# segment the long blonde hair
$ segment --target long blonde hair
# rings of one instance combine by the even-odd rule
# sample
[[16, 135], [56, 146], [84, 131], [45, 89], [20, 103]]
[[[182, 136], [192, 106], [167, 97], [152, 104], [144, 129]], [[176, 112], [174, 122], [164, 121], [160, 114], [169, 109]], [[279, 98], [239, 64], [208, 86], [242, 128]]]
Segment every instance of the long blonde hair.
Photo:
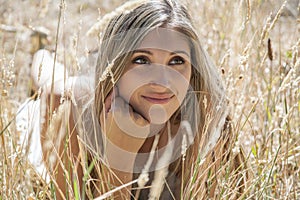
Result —
[[[151, 0], [145, 1], [135, 8], [131, 10], [118, 13], [110, 21], [101, 37], [101, 43], [96, 68], [95, 80], [96, 84], [94, 105], [98, 121], [100, 120], [100, 116], [103, 109], [103, 103], [109, 94], [124, 72], [124, 68], [131, 57], [133, 52], [148, 33], [156, 28], [166, 28], [175, 30], [186, 36], [189, 42], [191, 50], [192, 75], [190, 82], [191, 87], [181, 107], [172, 117], [170, 121], [175, 123], [179, 119], [188, 121], [191, 125], [194, 136], [194, 141], [188, 149], [186, 153], [186, 166], [190, 166], [197, 159], [203, 159], [212, 148], [214, 148], [220, 137], [228, 112], [226, 94], [220, 77], [217, 70], [204, 49], [201, 45], [199, 38], [192, 24], [192, 20], [186, 8], [175, 0]], [[172, 170], [181, 174], [182, 168], [178, 167], [181, 163], [179, 158]], [[183, 175], [185, 180], [192, 171], [186, 169]], [[185, 107], [187, 115], [182, 113], [182, 107]], [[197, 98], [189, 98], [191, 94]]]
[[[224, 87], [216, 69], [206, 52], [201, 45], [197, 34], [192, 25], [192, 20], [185, 7], [174, 0], [151, 0], [144, 3], [128, 13], [124, 12], [112, 19], [106, 28], [102, 38], [97, 62], [95, 79], [97, 83], [95, 93], [95, 100], [96, 114], [99, 117], [103, 107], [103, 101], [111, 91], [115, 83], [119, 80], [123, 73], [125, 67], [131, 56], [133, 51], [148, 33], [155, 28], [166, 27], [173, 29], [185, 35], [189, 41], [191, 49], [192, 76], [190, 82], [193, 91], [188, 91], [193, 93], [197, 96], [200, 114], [200, 119], [190, 121], [197, 121], [203, 123], [208, 113], [211, 115], [212, 124], [216, 125], [220, 118], [224, 117], [224, 112], [226, 112], [226, 99]], [[205, 126], [202, 124], [199, 130], [200, 130]]]

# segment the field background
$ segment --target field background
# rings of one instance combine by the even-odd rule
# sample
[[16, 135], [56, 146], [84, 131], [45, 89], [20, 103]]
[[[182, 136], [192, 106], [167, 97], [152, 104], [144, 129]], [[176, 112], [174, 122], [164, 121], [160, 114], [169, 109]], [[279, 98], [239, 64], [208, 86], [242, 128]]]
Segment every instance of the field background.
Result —
[[[300, 72], [300, 27], [299, 0], [239, 0], [235, 1], [215, 0], [184, 1], [194, 19], [194, 23], [203, 44], [211, 56], [222, 76], [227, 88], [235, 130], [238, 135], [235, 148], [231, 150], [236, 153], [242, 147], [245, 151], [249, 165], [248, 170], [250, 177], [245, 194], [239, 198], [244, 199], [300, 199]], [[0, 135], [0, 199], [28, 199], [36, 197], [45, 198], [50, 196], [38, 177], [34, 173], [26, 162], [17, 145], [18, 132], [16, 131], [14, 118], [21, 103], [30, 96], [32, 89], [30, 75], [30, 67], [33, 53], [42, 45], [53, 52], [57, 43], [58, 60], [66, 65], [72, 73], [84, 73], [89, 70], [82, 64], [81, 60], [97, 48], [98, 41], [96, 36], [87, 36], [86, 32], [106, 13], [110, 12], [125, 1], [115, 0], [68, 0], [64, 1], [54, 0], [0, 0]], [[229, 194], [223, 197], [231, 199]]]

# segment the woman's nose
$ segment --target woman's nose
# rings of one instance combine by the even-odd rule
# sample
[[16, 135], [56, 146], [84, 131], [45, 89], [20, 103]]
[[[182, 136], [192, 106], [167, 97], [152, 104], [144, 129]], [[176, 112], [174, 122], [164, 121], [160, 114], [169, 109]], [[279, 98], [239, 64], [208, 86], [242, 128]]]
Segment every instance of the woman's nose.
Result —
[[169, 90], [166, 84], [162, 85], [164, 84], [162, 84], [151, 82], [150, 84], [149, 82], [149, 87], [154, 91], [158, 93], [164, 93], [169, 91]]
[[171, 79], [172, 77], [170, 71], [172, 69], [170, 69], [166, 66], [159, 64], [155, 64], [157, 65], [152, 66], [150, 77], [150, 81], [149, 83], [151, 87], [154, 87], [158, 89], [167, 88], [171, 87], [170, 86]]

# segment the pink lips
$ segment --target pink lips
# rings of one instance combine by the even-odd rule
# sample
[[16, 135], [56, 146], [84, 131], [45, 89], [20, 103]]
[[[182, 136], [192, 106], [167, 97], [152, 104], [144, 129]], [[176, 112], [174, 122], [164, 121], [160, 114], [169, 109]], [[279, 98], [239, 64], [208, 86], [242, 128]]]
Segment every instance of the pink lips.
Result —
[[153, 94], [146, 96], [141, 96], [145, 99], [150, 102], [154, 104], [165, 104], [169, 102], [173, 97], [175, 95], [165, 94]]

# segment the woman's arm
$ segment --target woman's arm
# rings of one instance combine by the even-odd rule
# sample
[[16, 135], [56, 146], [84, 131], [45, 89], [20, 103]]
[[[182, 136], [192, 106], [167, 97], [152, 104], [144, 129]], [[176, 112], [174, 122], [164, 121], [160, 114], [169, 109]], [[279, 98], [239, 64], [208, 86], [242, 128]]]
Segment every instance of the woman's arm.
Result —
[[[74, 180], [80, 189], [82, 185], [82, 180], [83, 174], [80, 161], [79, 154], [79, 147], [77, 137], [77, 133], [75, 127], [73, 118], [71, 112], [71, 102], [67, 100], [67, 101], [60, 103], [60, 95], [53, 95], [53, 103], [46, 103], [47, 107], [45, 117], [45, 122], [41, 132], [41, 140], [43, 152], [43, 158], [50, 173], [51, 179], [54, 180], [54, 184], [56, 188], [56, 195], [57, 199], [64, 199], [68, 196], [72, 199], [74, 192], [71, 191], [74, 190]], [[50, 102], [51, 98], [49, 95], [48, 102]], [[52, 108], [49, 106], [52, 105]]]
[[[45, 117], [45, 122], [41, 132], [41, 141], [43, 150], [44, 160], [48, 169], [51, 173], [52, 179], [56, 188], [56, 193], [57, 199], [74, 198], [74, 182], [76, 182], [79, 188], [85, 187], [82, 184], [83, 172], [80, 161], [79, 146], [76, 129], [71, 107], [71, 101], [67, 100], [60, 104], [60, 95], [53, 95], [53, 103], [49, 103], [51, 96], [48, 97], [47, 107]], [[149, 124], [143, 117], [134, 112], [131, 107], [127, 104], [119, 97], [117, 97], [115, 107], [107, 112], [102, 120], [101, 124], [105, 125], [105, 130], [102, 131], [104, 135], [105, 154], [107, 163], [110, 167], [105, 167], [103, 170], [104, 176], [108, 176], [109, 184], [118, 187], [131, 181], [133, 177], [133, 170], [136, 154], [147, 138], [139, 137], [135, 137], [127, 132], [132, 131], [131, 128], [144, 127]], [[131, 191], [131, 186], [128, 186], [113, 194], [114, 199], [126, 199], [130, 198]], [[135, 127], [122, 127], [129, 124], [138, 126]], [[124, 152], [126, 152], [126, 156], [119, 152], [120, 148]], [[52, 158], [56, 158], [54, 162]], [[148, 133], [144, 133], [146, 136]]]
[[[121, 97], [113, 97], [111, 93], [105, 102], [105, 114], [102, 112], [100, 119], [103, 136], [104, 152], [106, 163], [109, 167], [106, 168], [107, 174], [110, 174], [110, 180], [114, 187], [118, 187], [130, 182], [133, 178], [133, 170], [136, 156], [139, 150], [144, 143], [149, 133], [149, 122], [140, 115], [134, 112], [130, 105], [124, 101]], [[130, 199], [131, 190], [131, 185], [113, 194], [114, 199]], [[113, 107], [110, 105], [113, 103]]]

